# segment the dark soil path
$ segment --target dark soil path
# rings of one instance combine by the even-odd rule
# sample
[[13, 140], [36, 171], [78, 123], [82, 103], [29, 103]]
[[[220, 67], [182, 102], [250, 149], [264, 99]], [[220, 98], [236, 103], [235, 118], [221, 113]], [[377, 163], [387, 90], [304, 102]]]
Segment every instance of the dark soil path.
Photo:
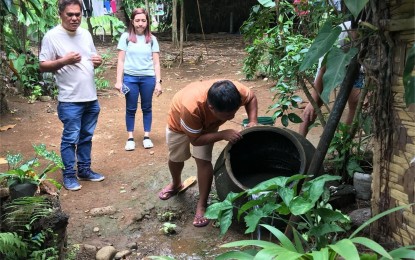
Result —
[[[204, 228], [194, 228], [192, 223], [198, 192], [197, 185], [192, 186], [186, 192], [167, 201], [160, 201], [157, 196], [158, 191], [171, 180], [166, 163], [167, 153], [165, 142], [165, 129], [167, 113], [170, 101], [175, 93], [190, 82], [204, 79], [221, 78], [241, 81], [244, 77], [241, 71], [244, 54], [242, 37], [235, 35], [207, 35], [205, 44], [201, 41], [188, 41], [185, 45], [185, 62], [180, 66], [172, 61], [177, 52], [171, 48], [169, 42], [161, 40], [162, 60], [163, 65], [162, 72], [164, 94], [154, 99], [152, 140], [156, 146], [148, 151], [140, 147], [131, 152], [124, 151], [126, 137], [124, 117], [124, 98], [113, 90], [100, 91], [99, 96], [101, 107], [100, 117], [93, 141], [93, 169], [105, 175], [107, 180], [99, 183], [82, 183], [83, 187], [80, 191], [73, 192], [62, 189], [60, 196], [63, 210], [70, 215], [68, 230], [68, 245], [88, 244], [100, 247], [113, 244], [118, 250], [122, 250], [129, 242], [136, 242], [138, 246], [137, 254], [131, 255], [129, 259], [140, 259], [150, 255], [168, 255], [180, 259], [210, 259], [219, 252], [218, 246], [226, 242], [246, 238], [240, 228], [234, 228], [223, 238], [219, 237], [219, 230], [211, 225]], [[62, 126], [56, 114], [56, 101], [28, 103], [25, 98], [13, 96], [9, 98], [11, 113], [2, 117], [0, 125], [16, 125], [11, 129], [1, 132], [0, 157], [4, 157], [7, 151], [28, 156], [33, 154], [32, 144], [45, 143], [48, 148], [59, 152], [59, 148]], [[260, 115], [267, 115], [266, 110], [272, 103], [273, 93], [268, 89], [273, 83], [261, 79], [254, 81], [248, 81], [244, 83], [254, 89], [259, 101]], [[177, 224], [177, 234], [168, 236], [159, 231], [163, 224], [157, 216], [166, 212], [173, 212], [176, 217], [169, 222]], [[98, 47], [102, 52], [109, 51], [113, 56], [105, 76], [110, 82], [110, 86], [114, 86], [116, 59], [115, 44]], [[117, 210], [114, 214], [96, 217], [91, 216], [90, 209], [111, 206]], [[190, 159], [186, 164], [183, 178], [196, 175], [194, 162]], [[214, 151], [214, 161], [225, 146], [227, 142], [217, 142]], [[246, 117], [245, 111], [241, 108], [233, 121], [240, 122]], [[237, 123], [228, 122], [222, 128], [242, 129]], [[61, 182], [61, 174], [57, 171], [51, 176]], [[142, 117], [138, 114], [136, 125], [141, 129]], [[318, 137], [311, 132], [309, 137], [315, 144]], [[135, 133], [136, 140], [142, 140], [141, 130]], [[91, 258], [79, 255], [78, 260]], [[0, 170], [4, 170], [6, 166], [2, 164]], [[298, 126], [291, 126], [295, 131]]]

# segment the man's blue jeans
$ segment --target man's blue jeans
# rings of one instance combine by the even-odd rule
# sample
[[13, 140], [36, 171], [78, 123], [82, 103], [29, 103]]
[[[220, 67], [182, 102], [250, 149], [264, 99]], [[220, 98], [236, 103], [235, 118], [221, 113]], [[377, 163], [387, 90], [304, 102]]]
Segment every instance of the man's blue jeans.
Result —
[[150, 132], [152, 123], [152, 102], [153, 94], [155, 87], [155, 76], [132, 76], [124, 73], [124, 78], [123, 80], [124, 84], [130, 88], [130, 91], [125, 95], [126, 101], [126, 122], [127, 132], [131, 132], [134, 131], [135, 123], [135, 116], [137, 109], [138, 98], [141, 94], [141, 109], [143, 114], [143, 118], [144, 132]]
[[61, 143], [61, 155], [64, 166], [63, 175], [66, 176], [75, 175], [76, 172], [75, 167], [76, 161], [78, 170], [79, 171], [90, 168], [91, 162], [92, 137], [97, 124], [100, 108], [98, 100], [87, 102], [59, 102], [58, 107], [58, 116], [64, 126]]

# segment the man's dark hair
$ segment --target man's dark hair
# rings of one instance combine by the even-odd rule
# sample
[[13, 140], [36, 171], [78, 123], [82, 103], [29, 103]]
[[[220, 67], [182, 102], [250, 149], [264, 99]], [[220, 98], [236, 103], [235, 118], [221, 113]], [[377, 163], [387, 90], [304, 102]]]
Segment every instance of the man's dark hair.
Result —
[[60, 15], [64, 10], [65, 10], [66, 6], [74, 4], [77, 5], [79, 5], [81, 10], [82, 10], [82, 5], [80, 0], [59, 0], [58, 3], [58, 10]]
[[231, 81], [227, 80], [221, 80], [223, 81], [218, 81], [213, 84], [210, 88], [207, 95], [208, 102], [213, 108], [219, 112], [229, 112], [237, 110], [241, 104], [241, 95], [236, 87]]

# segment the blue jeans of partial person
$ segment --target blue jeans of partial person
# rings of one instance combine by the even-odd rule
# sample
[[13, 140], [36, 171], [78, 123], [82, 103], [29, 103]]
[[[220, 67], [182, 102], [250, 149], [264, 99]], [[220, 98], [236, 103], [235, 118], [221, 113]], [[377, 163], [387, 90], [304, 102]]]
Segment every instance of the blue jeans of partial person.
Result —
[[129, 87], [130, 91], [125, 95], [126, 103], [126, 124], [127, 132], [133, 132], [135, 125], [135, 117], [137, 109], [138, 99], [141, 95], [141, 108], [143, 116], [143, 120], [144, 132], [150, 132], [152, 123], [152, 100], [153, 94], [155, 87], [155, 76], [132, 76], [124, 73], [123, 83]]
[[90, 168], [91, 162], [92, 137], [97, 124], [100, 108], [98, 100], [87, 102], [59, 102], [58, 107], [58, 116], [63, 124], [63, 131], [61, 143], [61, 155], [64, 166], [63, 175], [68, 176], [76, 174], [75, 165], [77, 164], [78, 172]]

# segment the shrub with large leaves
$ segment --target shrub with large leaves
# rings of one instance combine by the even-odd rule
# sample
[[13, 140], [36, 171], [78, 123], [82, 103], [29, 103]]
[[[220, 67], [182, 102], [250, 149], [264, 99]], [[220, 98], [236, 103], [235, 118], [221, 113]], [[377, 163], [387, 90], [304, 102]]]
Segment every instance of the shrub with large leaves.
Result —
[[[245, 233], [253, 233], [261, 222], [268, 223], [270, 218], [275, 222], [281, 222], [286, 223], [289, 215], [299, 216], [301, 220], [297, 223], [287, 223], [295, 226], [295, 229], [301, 231], [304, 242], [307, 243], [307, 248], [321, 248], [336, 239], [338, 233], [342, 233], [349, 229], [349, 219], [340, 212], [332, 209], [328, 203], [330, 196], [328, 188], [324, 187], [327, 181], [339, 180], [340, 176], [323, 175], [310, 180], [304, 181], [307, 176], [299, 174], [288, 177], [281, 176], [263, 182], [251, 189], [236, 194], [231, 192], [224, 201], [212, 204], [207, 209], [205, 216], [210, 219], [216, 219], [220, 225], [221, 234], [224, 235], [229, 228], [234, 218], [234, 208], [238, 208], [237, 221], [243, 216], [247, 227]], [[241, 203], [241, 198], [243, 202], [240, 207], [237, 205]]]

